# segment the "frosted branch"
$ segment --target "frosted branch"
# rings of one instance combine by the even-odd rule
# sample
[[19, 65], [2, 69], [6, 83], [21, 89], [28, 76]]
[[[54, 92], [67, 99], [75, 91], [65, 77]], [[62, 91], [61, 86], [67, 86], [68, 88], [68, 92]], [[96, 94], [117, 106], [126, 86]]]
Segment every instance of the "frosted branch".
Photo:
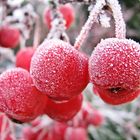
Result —
[[50, 3], [50, 7], [52, 19], [51, 25], [51, 29], [47, 37], [47, 39], [58, 38], [67, 42], [69, 42], [69, 39], [65, 31], [66, 29], [65, 25], [65, 21], [61, 13], [59, 12], [58, 7], [58, 1], [51, 0], [49, 1]]
[[123, 17], [121, 10], [121, 8], [118, 2], [118, 0], [107, 0], [109, 7], [112, 9], [113, 15], [115, 22], [115, 36], [118, 38], [125, 38], [126, 36], [126, 27]]
[[88, 35], [88, 33], [90, 30], [94, 22], [98, 22], [98, 17], [102, 9], [106, 4], [105, 0], [98, 0], [97, 2], [91, 11], [87, 21], [83, 27], [79, 35], [76, 40], [74, 47], [77, 49], [79, 49]]

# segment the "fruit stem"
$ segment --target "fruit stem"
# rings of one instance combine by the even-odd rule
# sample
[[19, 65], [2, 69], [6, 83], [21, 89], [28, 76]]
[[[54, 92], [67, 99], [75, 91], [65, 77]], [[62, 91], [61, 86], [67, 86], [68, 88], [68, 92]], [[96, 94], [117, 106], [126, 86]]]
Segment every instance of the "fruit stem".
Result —
[[59, 5], [57, 0], [53, 1], [55, 0], [49, 0], [51, 12], [52, 20], [51, 25], [51, 29], [47, 37], [47, 39], [57, 38], [67, 42], [69, 42], [69, 39], [65, 31], [66, 30], [65, 23], [66, 22], [63, 17], [61, 13], [59, 12], [58, 7]]
[[115, 34], [116, 38], [122, 38], [122, 39], [126, 37], [126, 27], [123, 17], [121, 10], [121, 7], [118, 1], [119, 0], [107, 0], [107, 2], [110, 8], [112, 9], [113, 15], [115, 22]]
[[106, 4], [105, 0], [98, 0], [93, 8], [90, 13], [87, 21], [84, 26], [83, 26], [81, 31], [78, 37], [77, 38], [75, 43], [74, 46], [76, 49], [79, 49], [82, 45], [84, 41], [88, 35], [89, 32], [94, 22], [98, 22], [98, 17], [102, 9]]

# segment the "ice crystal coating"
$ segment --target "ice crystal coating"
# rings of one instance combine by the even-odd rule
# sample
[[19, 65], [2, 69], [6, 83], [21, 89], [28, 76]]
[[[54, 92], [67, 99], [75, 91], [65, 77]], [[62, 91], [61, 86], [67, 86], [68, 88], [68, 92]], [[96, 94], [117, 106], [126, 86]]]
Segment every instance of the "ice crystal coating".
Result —
[[66, 102], [61, 102], [59, 103], [55, 102], [52, 100], [48, 98], [46, 105], [45, 113], [51, 118], [57, 121], [64, 122], [62, 121], [67, 121], [71, 119], [77, 114], [81, 107], [83, 98], [81, 94], [77, 96]]
[[101, 1], [97, 1], [95, 5], [91, 11], [89, 15], [88, 19], [84, 26], [83, 26], [81, 31], [77, 38], [76, 39], [74, 46], [77, 50], [78, 49], [81, 47], [87, 36], [92, 27], [93, 23], [98, 23], [98, 17], [102, 9], [106, 4], [105, 0], [99, 0]]
[[79, 127], [75, 128], [71, 127], [68, 127], [65, 134], [65, 140], [87, 140], [88, 139], [86, 131], [86, 129]]
[[20, 67], [25, 69], [29, 71], [30, 69], [30, 65], [31, 59], [35, 51], [36, 50], [32, 47], [26, 47], [28, 48], [24, 48], [20, 50], [19, 51], [16, 56], [16, 67]]
[[8, 48], [13, 48], [17, 46], [20, 40], [20, 33], [18, 29], [10, 27], [11, 26], [4, 26], [0, 28], [0, 46]]
[[8, 70], [1, 74], [0, 77], [0, 110], [4, 112], [11, 118], [19, 121], [24, 122], [32, 120], [38, 116], [39, 115], [43, 113], [43, 110], [45, 106], [46, 100], [46, 96], [38, 91], [33, 84], [32, 80], [30, 76], [29, 72], [21, 68], [13, 68], [15, 69]]
[[111, 39], [106, 39], [101, 41], [97, 46], [93, 52], [90, 58], [89, 63], [89, 73], [91, 82], [94, 84], [96, 89], [103, 100], [108, 103], [113, 104], [119, 104], [127, 102], [132, 100], [137, 97], [139, 92], [140, 78], [140, 45], [134, 41], [133, 41], [129, 39], [125, 39], [109, 38]]
[[54, 39], [50, 40], [45, 40], [38, 48], [32, 58], [31, 63], [31, 68], [30, 70], [33, 81], [37, 88], [41, 91], [45, 93], [51, 98], [55, 100], [61, 101], [64, 100], [68, 100], [73, 97], [81, 93], [82, 91], [86, 86], [88, 82], [88, 57], [83, 54], [79, 52], [73, 47], [69, 44], [63, 41], [57, 39]]
[[115, 21], [115, 34], [116, 38], [122, 38], [122, 39], [126, 37], [126, 27], [123, 17], [121, 10], [121, 7], [118, 1], [119, 0], [107, 0], [108, 3], [112, 10], [114, 19]]
[[[74, 14], [74, 10], [72, 6], [73, 5], [67, 4], [63, 5], [61, 5], [58, 9], [62, 15], [66, 22], [66, 26], [65, 24], [66, 28], [69, 28], [74, 20], [75, 16]], [[49, 8], [47, 8], [46, 10], [45, 8], [44, 15], [44, 22], [48, 27], [50, 30], [51, 26], [51, 12]]]

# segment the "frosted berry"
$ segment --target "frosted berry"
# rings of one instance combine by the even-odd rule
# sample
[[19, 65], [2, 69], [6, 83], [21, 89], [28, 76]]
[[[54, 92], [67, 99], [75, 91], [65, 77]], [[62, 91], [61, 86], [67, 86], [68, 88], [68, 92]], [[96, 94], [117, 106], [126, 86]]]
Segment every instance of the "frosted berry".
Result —
[[20, 67], [25, 69], [29, 71], [30, 69], [30, 65], [31, 59], [35, 51], [36, 50], [32, 47], [26, 47], [28, 48], [24, 48], [20, 50], [19, 51], [16, 56], [16, 67]]
[[73, 47], [69, 44], [63, 41], [57, 39], [53, 39], [51, 40], [45, 40], [37, 49], [31, 60], [31, 65], [30, 72], [33, 79], [33, 81], [36, 87], [41, 91], [45, 93], [51, 98], [54, 100], [62, 101], [63, 100], [68, 100], [77, 95], [79, 95], [86, 86], [88, 83], [88, 57], [78, 51]]
[[1, 47], [10, 48], [15, 48], [18, 44], [20, 40], [20, 33], [18, 29], [16, 28], [15, 28], [8, 26], [4, 26], [0, 28], [0, 45]]
[[[61, 5], [59, 8], [59, 10], [66, 22], [66, 28], [69, 28], [74, 20], [74, 10], [72, 6], [73, 5], [68, 4], [64, 4], [66, 5]], [[51, 13], [50, 9], [46, 8], [48, 9], [45, 9], [44, 14], [44, 22], [50, 30], [51, 27]]]
[[77, 114], [81, 107], [82, 103], [82, 95], [79, 95], [66, 102], [62, 102], [58, 103], [59, 102], [54, 102], [54, 101], [48, 98], [46, 105], [45, 113], [51, 118], [57, 121], [64, 122], [62, 121], [67, 121], [71, 119]]
[[45, 106], [46, 100], [46, 96], [36, 89], [34, 85], [30, 76], [29, 72], [24, 69], [20, 68], [13, 68], [15, 69], [8, 70], [4, 72], [0, 75], [0, 110], [6, 113], [8, 117], [12, 119], [16, 122], [24, 122], [32, 120], [43, 113], [43, 110]]
[[133, 41], [129, 39], [125, 39], [109, 38], [111, 39], [106, 39], [101, 41], [97, 46], [93, 52], [90, 58], [89, 63], [89, 73], [91, 82], [93, 83], [100, 97], [106, 102], [110, 104], [116, 105], [132, 101], [134, 99], [138, 96], [140, 89], [139, 90], [140, 80], [140, 45], [134, 41]]
[[87, 133], [86, 134], [86, 129], [79, 127], [76, 128], [72, 127], [68, 127], [65, 133], [65, 140], [88, 140]]

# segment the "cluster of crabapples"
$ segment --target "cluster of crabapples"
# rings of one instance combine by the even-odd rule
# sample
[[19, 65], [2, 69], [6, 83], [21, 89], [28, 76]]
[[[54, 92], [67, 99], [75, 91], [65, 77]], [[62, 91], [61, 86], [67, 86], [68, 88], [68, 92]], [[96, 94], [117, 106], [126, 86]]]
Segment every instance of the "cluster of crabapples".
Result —
[[[43, 140], [77, 140], [81, 139], [82, 140], [86, 140], [88, 139], [87, 130], [88, 126], [92, 125], [96, 127], [100, 126], [103, 122], [104, 119], [103, 118], [99, 111], [98, 111], [91, 106], [90, 104], [86, 104], [84, 107], [83, 105], [79, 113], [73, 119], [66, 123], [61, 123], [54, 121], [50, 121], [50, 123], [43, 125], [43, 120], [37, 119], [31, 122], [29, 126], [24, 127], [22, 133], [22, 138], [28, 140], [37, 140], [42, 136], [42, 139]], [[42, 135], [43, 131], [44, 133], [43, 137]], [[46, 119], [45, 117], [44, 120]]]
[[[71, 44], [58, 39], [54, 39], [46, 40], [36, 49], [29, 47], [25, 49], [20, 51], [17, 56], [16, 66], [21, 68], [16, 68], [3, 72], [0, 76], [0, 110], [6, 113], [9, 118], [16, 122], [26, 122], [30, 121], [34, 119], [38, 116], [43, 114], [47, 114], [51, 118], [60, 122], [69, 120], [73, 118], [81, 108], [83, 98], [82, 96], [82, 92], [85, 88], [89, 82], [94, 83], [94, 89], [97, 93], [105, 102], [110, 104], [117, 105], [124, 103], [129, 102], [136, 98], [139, 94], [140, 76], [140, 45], [134, 41], [127, 39], [110, 38], [101, 41], [97, 46], [90, 57], [74, 48]], [[6, 35], [5, 31], [5, 35], [0, 31], [0, 44], [5, 47], [10, 46], [11, 48], [17, 44], [18, 40], [16, 40], [19, 36], [17, 32], [15, 32], [17, 38], [10, 41], [9, 34], [5, 37]], [[66, 18], [66, 27], [69, 27], [74, 17], [72, 13], [71, 18]], [[45, 10], [48, 11], [43, 15], [49, 19], [44, 22], [51, 28], [50, 20], [48, 17], [49, 10]], [[6, 41], [8, 40], [7, 45], [1, 43]], [[66, 12], [62, 12], [65, 13], [70, 17], [70, 15]], [[61, 7], [59, 12], [63, 11]], [[16, 42], [13, 44], [11, 43]]]

